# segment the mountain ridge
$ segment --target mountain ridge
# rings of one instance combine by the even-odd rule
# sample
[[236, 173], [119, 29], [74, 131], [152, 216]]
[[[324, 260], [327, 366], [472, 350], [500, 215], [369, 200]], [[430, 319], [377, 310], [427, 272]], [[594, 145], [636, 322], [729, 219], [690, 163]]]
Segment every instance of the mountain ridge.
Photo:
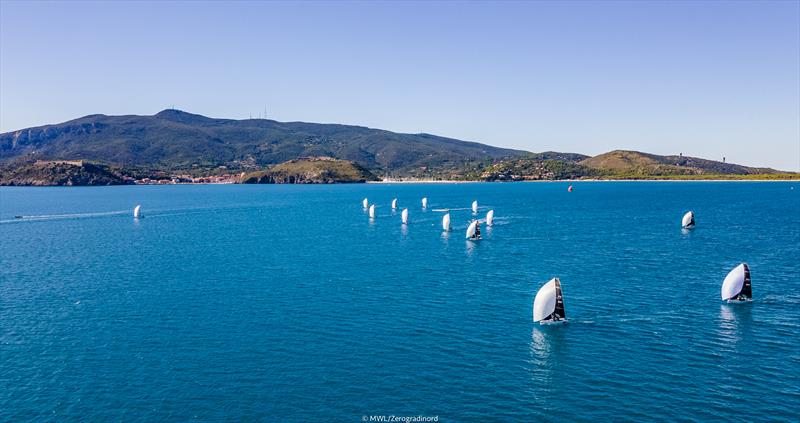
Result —
[[0, 134], [0, 161], [4, 162], [29, 155], [41, 160], [82, 159], [125, 165], [152, 165], [170, 168], [208, 167], [221, 165], [254, 169], [300, 157], [327, 156], [353, 161], [369, 168], [385, 172], [397, 171], [406, 172], [414, 168], [452, 164], [489, 157], [498, 158], [524, 154], [526, 152], [427, 134], [404, 134], [353, 125], [282, 122], [264, 119], [235, 120], [211, 118], [181, 111], [168, 109], [151, 116], [130, 115], [114, 116], [94, 114], [57, 124], [28, 128]]
[[646, 179], [650, 178], [725, 175], [775, 175], [781, 172], [768, 168], [752, 167], [680, 155], [659, 155], [629, 150], [615, 150], [592, 157], [582, 154], [550, 151], [534, 153], [423, 133], [407, 134], [362, 126], [330, 123], [283, 122], [267, 119], [234, 119], [212, 118], [175, 109], [165, 109], [153, 115], [115, 115], [93, 114], [60, 123], [22, 129], [0, 134], [0, 167], [13, 170], [39, 161], [82, 160], [123, 169], [134, 169], [137, 176], [150, 170], [166, 174], [190, 173], [196, 176], [235, 172], [257, 172], [301, 158], [324, 157], [347, 161], [383, 178], [392, 179], [443, 179], [503, 181], [593, 178]]

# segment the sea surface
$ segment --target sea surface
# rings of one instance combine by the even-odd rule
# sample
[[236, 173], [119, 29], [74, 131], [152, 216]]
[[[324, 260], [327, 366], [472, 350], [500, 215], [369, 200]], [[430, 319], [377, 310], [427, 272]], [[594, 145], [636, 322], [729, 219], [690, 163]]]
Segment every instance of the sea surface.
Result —
[[[800, 182], [578, 182], [570, 194], [565, 183], [341, 185], [324, 186], [230, 185], [51, 188], [0, 188], [0, 421], [359, 421], [368, 416], [438, 416], [439, 421], [795, 421], [800, 410]], [[532, 323], [532, 300], [540, 286], [556, 275], [561, 279], [568, 324], [543, 326]], [[743, 261], [751, 266], [754, 301], [742, 305], [721, 302], [720, 284], [728, 272]], [[494, 208], [496, 221], [479, 242], [464, 240], [472, 200], [480, 201], [479, 217]], [[697, 229], [681, 230], [681, 216], [690, 209], [696, 213]], [[411, 215], [406, 227], [389, 204], [394, 197]], [[441, 232], [442, 209], [451, 209], [453, 231]], [[360, 204], [365, 196], [378, 207], [373, 221]], [[144, 217], [134, 221], [131, 209], [141, 203]], [[420, 208], [423, 195], [429, 198], [428, 210]]]

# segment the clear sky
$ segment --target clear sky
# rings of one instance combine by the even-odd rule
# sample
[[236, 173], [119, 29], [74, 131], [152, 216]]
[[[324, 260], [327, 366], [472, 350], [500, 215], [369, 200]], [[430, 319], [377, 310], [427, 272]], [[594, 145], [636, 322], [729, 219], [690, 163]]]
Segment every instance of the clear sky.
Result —
[[350, 2], [275, 3], [271, 2], [28, 2], [1, 0], [0, 5], [0, 132], [59, 122], [90, 114], [152, 114], [170, 106], [213, 117], [242, 118], [264, 114], [275, 120], [346, 123], [412, 133], [423, 132], [533, 151], [556, 150], [594, 155], [613, 149], [633, 149], [662, 154], [679, 154], [800, 171], [800, 1], [633, 2]]

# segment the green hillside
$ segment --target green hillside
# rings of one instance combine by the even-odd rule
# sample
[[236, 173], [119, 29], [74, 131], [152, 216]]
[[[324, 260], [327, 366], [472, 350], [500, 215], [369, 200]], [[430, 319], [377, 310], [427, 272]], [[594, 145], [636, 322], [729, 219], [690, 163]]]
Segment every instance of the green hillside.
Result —
[[226, 167], [233, 170], [254, 170], [301, 157], [327, 156], [352, 161], [380, 173], [393, 172], [404, 174], [422, 168], [460, 165], [473, 160], [493, 159], [518, 155], [523, 152], [426, 134], [403, 134], [357, 126], [295, 122], [280, 122], [263, 119], [238, 120], [209, 118], [176, 110], [165, 110], [153, 116], [119, 116], [91, 115], [61, 124], [49, 125], [0, 134], [0, 162], [22, 158], [50, 160], [89, 160], [124, 166], [149, 166], [160, 169], [181, 169]]
[[638, 177], [680, 175], [743, 175], [770, 174], [779, 173], [775, 170], [767, 168], [757, 168], [697, 158], [679, 155], [662, 156], [634, 151], [617, 150], [582, 160], [579, 164], [596, 171], [603, 175], [623, 177]]
[[266, 170], [249, 173], [243, 176], [240, 182], [245, 184], [272, 183], [282, 184], [287, 183], [361, 183], [369, 181], [376, 181], [378, 178], [366, 169], [353, 162], [324, 157], [293, 160], [273, 166]]
[[96, 185], [118, 185], [131, 184], [132, 180], [127, 178], [118, 171], [107, 166], [85, 162], [55, 161], [38, 161], [40, 162], [22, 164], [13, 168], [0, 169], [0, 185], [35, 186], [73, 186]]
[[[634, 151], [616, 150], [593, 157], [575, 153], [553, 152], [533, 153], [425, 134], [403, 134], [358, 126], [250, 119], [246, 120], [217, 119], [170, 109], [151, 116], [118, 116], [92, 115], [59, 124], [36, 127], [0, 134], [0, 164], [4, 181], [58, 184], [73, 180], [96, 184], [112, 183], [112, 179], [76, 176], [65, 179], [60, 172], [75, 173], [76, 169], [43, 169], [30, 164], [36, 162], [85, 160], [106, 165], [127, 179], [168, 179], [175, 175], [205, 176], [224, 173], [250, 172], [249, 182], [346, 182], [375, 180], [376, 176], [389, 179], [510, 181], [595, 178], [616, 179], [734, 179], [738, 178], [759, 179], [793, 178], [794, 174], [679, 155], [662, 156]], [[93, 174], [97, 169], [80, 171]]]

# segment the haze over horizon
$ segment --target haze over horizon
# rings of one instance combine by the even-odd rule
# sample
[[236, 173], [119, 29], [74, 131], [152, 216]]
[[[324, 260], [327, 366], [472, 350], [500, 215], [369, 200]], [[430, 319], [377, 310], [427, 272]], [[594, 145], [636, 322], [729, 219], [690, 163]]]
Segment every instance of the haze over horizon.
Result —
[[211, 117], [241, 119], [261, 117], [266, 106], [268, 119], [360, 125], [406, 133], [424, 133], [537, 152], [551, 150], [594, 155], [617, 149], [685, 155], [800, 172], [800, 2], [723, 2], [461, 3], [163, 3], [25, 2], [0, 1], [0, 133], [66, 121], [90, 114], [149, 115], [170, 107]]

